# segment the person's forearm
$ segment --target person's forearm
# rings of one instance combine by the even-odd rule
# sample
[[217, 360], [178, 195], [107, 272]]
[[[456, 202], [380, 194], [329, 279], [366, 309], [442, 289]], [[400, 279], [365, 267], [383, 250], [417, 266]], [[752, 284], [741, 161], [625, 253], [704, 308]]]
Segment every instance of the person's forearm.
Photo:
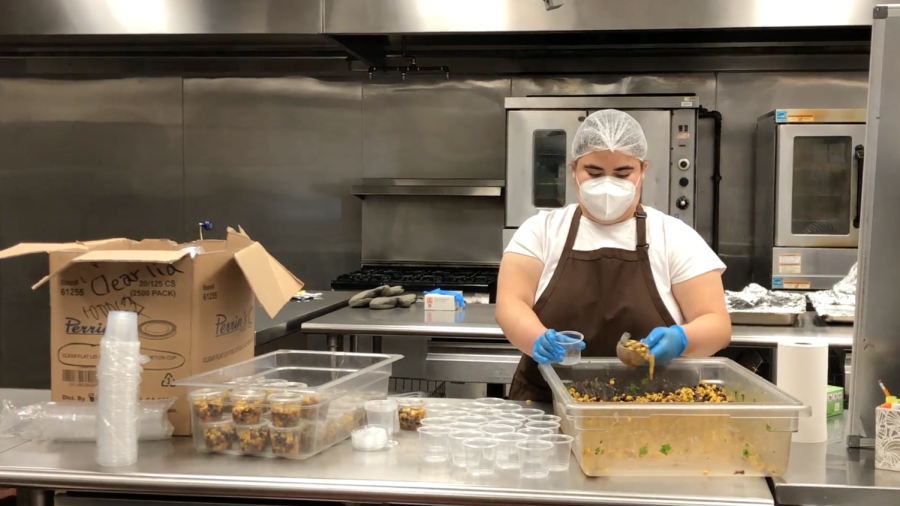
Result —
[[681, 326], [687, 338], [688, 344], [683, 355], [688, 356], [710, 356], [729, 345], [731, 337], [731, 322], [727, 314], [711, 313], [697, 317], [694, 321]]
[[547, 330], [532, 309], [523, 301], [515, 299], [497, 303], [495, 310], [495, 317], [509, 342], [525, 354], [531, 356], [533, 343], [537, 337]]

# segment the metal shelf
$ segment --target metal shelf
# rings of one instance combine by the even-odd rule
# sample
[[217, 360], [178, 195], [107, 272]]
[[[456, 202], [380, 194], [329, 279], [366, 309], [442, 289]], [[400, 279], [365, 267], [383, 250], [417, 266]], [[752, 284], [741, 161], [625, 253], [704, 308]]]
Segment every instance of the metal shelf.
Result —
[[505, 180], [483, 179], [403, 179], [381, 178], [362, 179], [358, 184], [353, 185], [351, 190], [353, 195], [363, 198], [367, 196], [454, 196], [477, 197], [500, 197], [505, 184]]

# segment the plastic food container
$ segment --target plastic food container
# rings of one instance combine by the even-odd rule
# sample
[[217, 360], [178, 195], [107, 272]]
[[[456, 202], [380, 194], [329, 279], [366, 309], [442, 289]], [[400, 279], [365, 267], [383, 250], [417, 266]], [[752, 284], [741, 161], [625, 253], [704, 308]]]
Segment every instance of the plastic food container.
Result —
[[[310, 457], [349, 437], [352, 430], [365, 424], [366, 416], [363, 406], [367, 400], [385, 399], [393, 364], [401, 355], [280, 350], [237, 364], [180, 380], [175, 384], [187, 387], [192, 409], [194, 446], [198, 451], [302, 459]], [[259, 435], [267, 431], [267, 442], [261, 445]]]
[[238, 444], [238, 448], [243, 454], [254, 455], [263, 453], [266, 449], [269, 439], [269, 422], [265, 422], [253, 425], [235, 425], [235, 438]]
[[384, 449], [388, 444], [389, 439], [387, 431], [384, 427], [378, 426], [365, 425], [351, 430], [351, 438], [353, 449], [360, 451], [376, 451]]
[[[540, 370], [550, 386], [556, 414], [561, 416], [561, 431], [574, 437], [573, 451], [584, 473], [589, 476], [732, 476], [782, 476], [787, 469], [791, 445], [791, 434], [797, 430], [799, 417], [812, 414], [809, 407], [729, 359], [719, 358], [678, 359], [657, 374], [654, 380], [647, 379], [647, 368], [629, 368], [614, 358], [591, 358], [571, 367], [540, 366]], [[657, 391], [662, 387], [695, 386], [702, 382], [723, 387], [732, 402], [718, 403], [692, 402], [688, 403], [578, 402], [567, 392], [567, 386], [585, 380], [595, 381], [600, 385], [611, 382], [632, 392]]]
[[418, 398], [396, 398], [398, 407], [399, 429], [409, 431], [416, 430], [421, 426], [421, 422], [425, 417], [426, 410], [425, 405], [425, 400]]
[[231, 411], [234, 422], [238, 424], [247, 425], [254, 425], [259, 423], [262, 417], [263, 407], [267, 397], [266, 392], [262, 390], [244, 389], [231, 391], [229, 398], [232, 404]]

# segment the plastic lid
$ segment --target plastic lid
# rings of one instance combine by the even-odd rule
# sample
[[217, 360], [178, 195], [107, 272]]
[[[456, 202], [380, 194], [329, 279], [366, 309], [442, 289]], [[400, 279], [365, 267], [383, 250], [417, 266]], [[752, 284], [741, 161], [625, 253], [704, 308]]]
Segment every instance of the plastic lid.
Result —
[[266, 394], [263, 390], [247, 389], [238, 390], [232, 391], [230, 395], [233, 400], [258, 400], [262, 401], [266, 398]]
[[137, 317], [136, 313], [128, 311], [111, 311], [108, 315], [106, 331], [103, 336], [119, 342], [138, 342]]
[[268, 396], [268, 400], [270, 403], [283, 402], [297, 402], [301, 401], [303, 397], [300, 393], [292, 392], [281, 392], [279, 393], [275, 393]]
[[187, 396], [192, 399], [194, 398], [212, 396], [223, 396], [227, 393], [227, 389], [209, 388], [204, 388], [191, 391]]

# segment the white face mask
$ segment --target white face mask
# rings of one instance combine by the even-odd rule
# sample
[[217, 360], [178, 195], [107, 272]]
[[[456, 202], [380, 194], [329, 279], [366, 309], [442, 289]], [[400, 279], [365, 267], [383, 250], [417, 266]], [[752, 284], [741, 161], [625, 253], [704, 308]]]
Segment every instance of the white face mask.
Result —
[[585, 180], [580, 186], [580, 200], [590, 214], [600, 221], [614, 221], [622, 217], [635, 198], [636, 190], [636, 185], [629, 180], [611, 176], [602, 176]]

